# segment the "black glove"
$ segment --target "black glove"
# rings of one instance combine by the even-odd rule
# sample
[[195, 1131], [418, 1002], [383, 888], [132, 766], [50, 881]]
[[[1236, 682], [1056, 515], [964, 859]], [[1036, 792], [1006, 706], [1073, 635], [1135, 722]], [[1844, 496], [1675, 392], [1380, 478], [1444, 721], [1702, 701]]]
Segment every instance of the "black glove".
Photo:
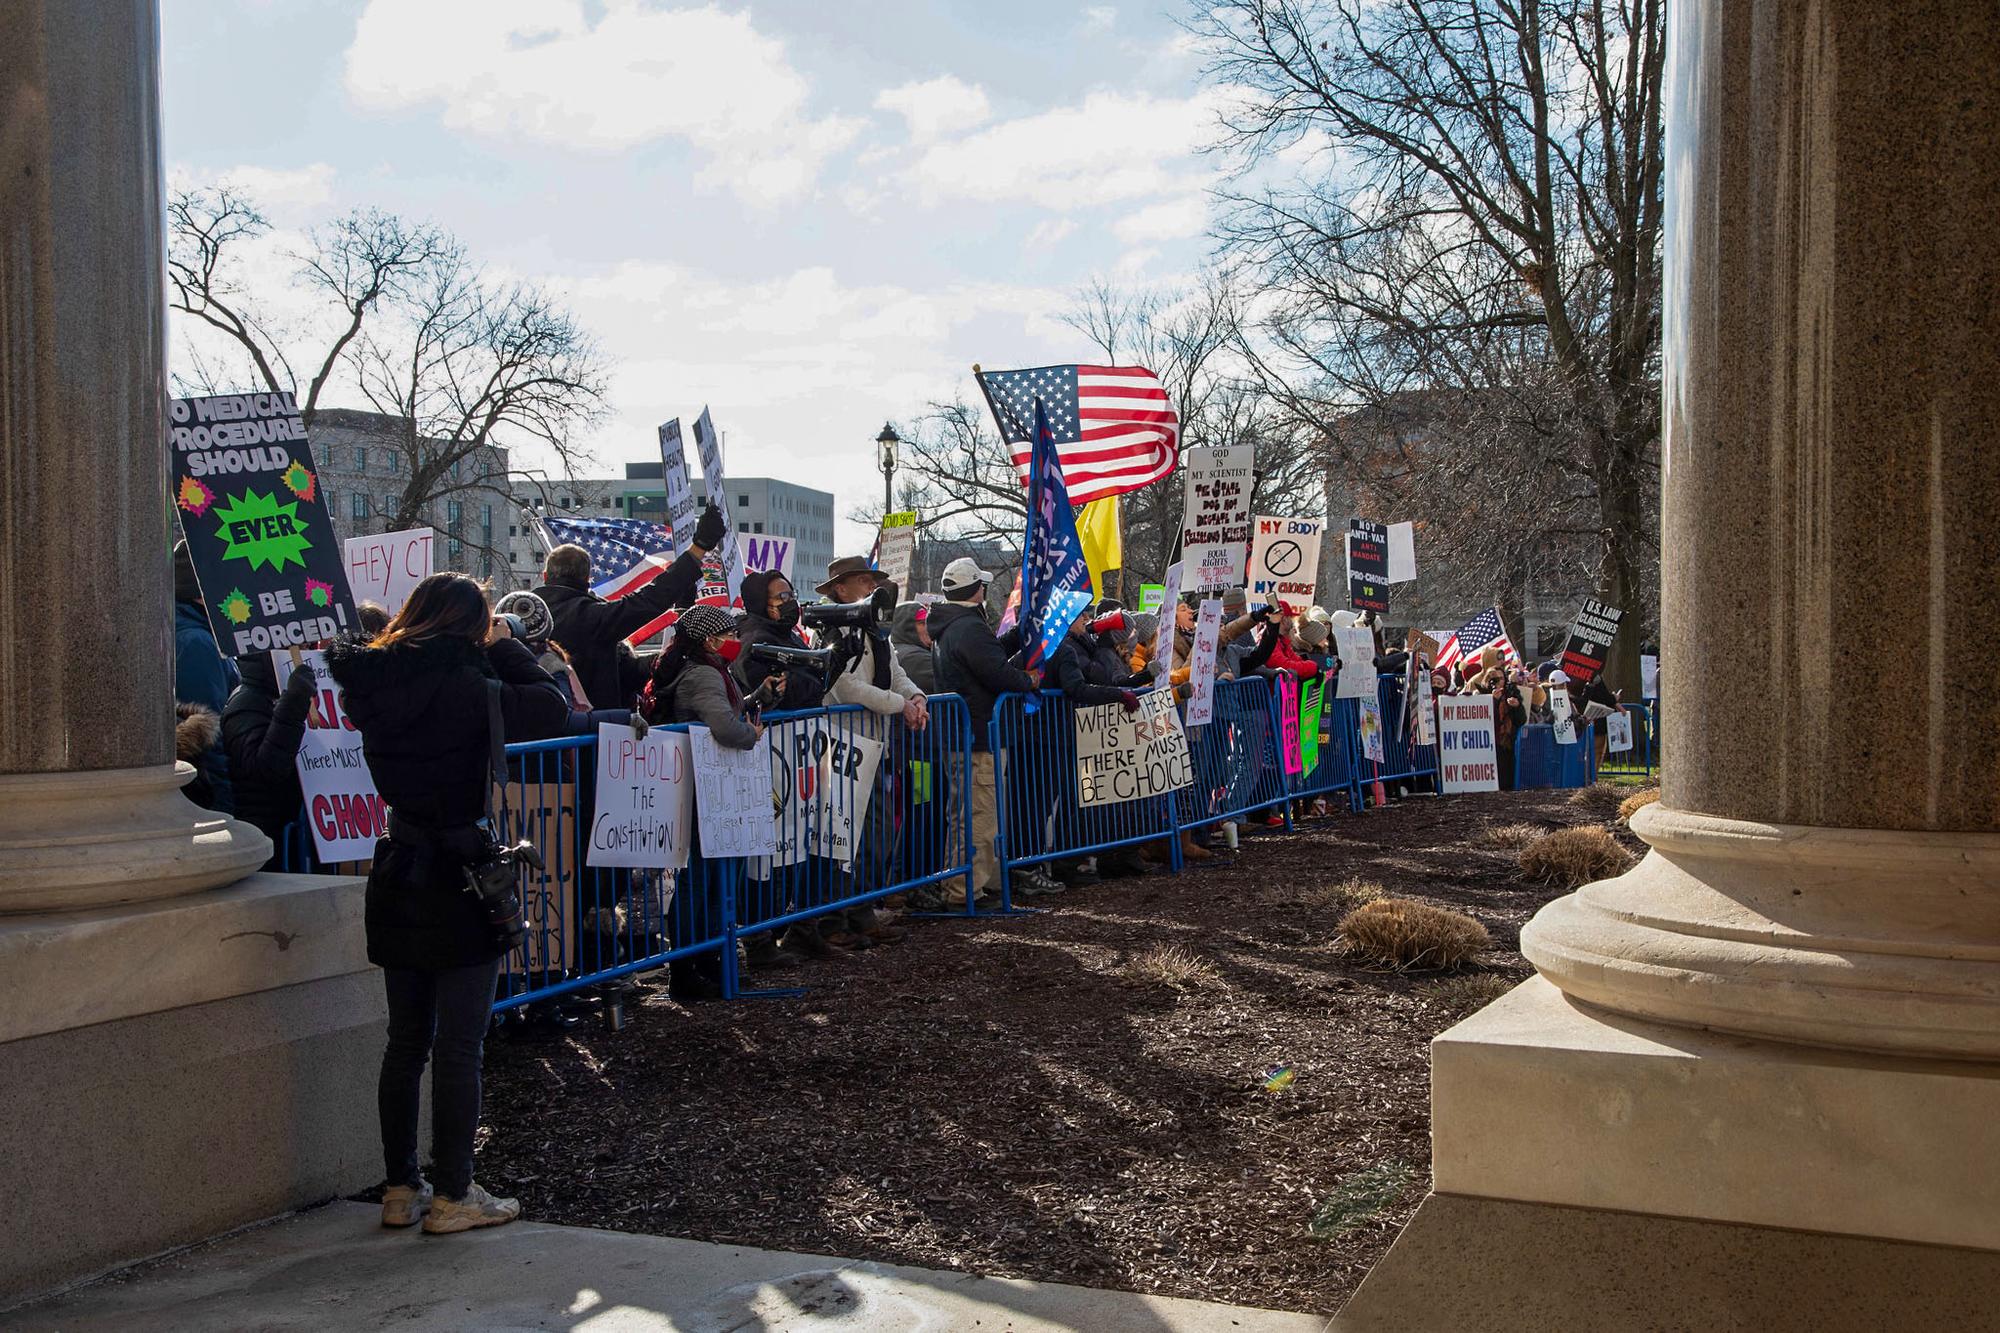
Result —
[[727, 523], [723, 515], [712, 502], [707, 504], [698, 520], [693, 536], [693, 544], [707, 551], [717, 547], [727, 532]]

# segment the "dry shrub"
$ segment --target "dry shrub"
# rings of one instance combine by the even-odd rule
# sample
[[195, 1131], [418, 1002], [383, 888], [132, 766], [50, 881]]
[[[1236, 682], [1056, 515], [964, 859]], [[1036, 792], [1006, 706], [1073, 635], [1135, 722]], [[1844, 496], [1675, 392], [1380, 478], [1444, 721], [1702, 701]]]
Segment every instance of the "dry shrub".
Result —
[[1377, 882], [1351, 878], [1341, 884], [1330, 886], [1327, 891], [1332, 905], [1351, 910], [1384, 900], [1388, 895], [1384, 887]]
[[1443, 969], [1458, 966], [1490, 946], [1491, 940], [1485, 928], [1470, 916], [1404, 899], [1386, 898], [1365, 904], [1342, 919], [1337, 930], [1348, 953], [1366, 963], [1398, 970]]
[[1546, 830], [1540, 826], [1525, 822], [1485, 827], [1476, 837], [1477, 844], [1490, 849], [1517, 850], [1542, 837]]
[[1633, 857], [1602, 826], [1579, 826], [1549, 833], [1523, 849], [1517, 858], [1520, 868], [1529, 878], [1570, 888], [1623, 873], [1632, 863]]
[[1423, 983], [1418, 989], [1423, 997], [1454, 1012], [1469, 1012], [1489, 1004], [1507, 993], [1517, 984], [1515, 980], [1497, 973], [1479, 972], [1440, 978]]
[[1641, 808], [1654, 803], [1660, 799], [1660, 792], [1658, 788], [1648, 788], [1636, 792], [1624, 799], [1618, 807], [1618, 817], [1620, 821], [1629, 824], [1630, 820]]
[[1149, 989], [1166, 990], [1179, 994], [1191, 991], [1221, 988], [1223, 984], [1219, 973], [1211, 962], [1181, 945], [1159, 945], [1135, 956], [1119, 967], [1118, 975], [1125, 984]]
[[1570, 807], [1588, 812], [1596, 819], [1609, 819], [1617, 811], [1624, 797], [1625, 789], [1609, 783], [1601, 782], [1575, 790], [1566, 802]]

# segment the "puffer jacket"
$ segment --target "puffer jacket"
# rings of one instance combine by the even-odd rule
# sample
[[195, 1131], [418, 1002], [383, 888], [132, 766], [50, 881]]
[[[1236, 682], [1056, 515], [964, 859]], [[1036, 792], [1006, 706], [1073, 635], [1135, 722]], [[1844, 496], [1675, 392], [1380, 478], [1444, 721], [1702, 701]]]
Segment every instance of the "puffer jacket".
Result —
[[296, 762], [317, 683], [313, 672], [296, 670], [282, 693], [277, 687], [275, 671], [268, 655], [256, 655], [240, 662], [242, 681], [230, 697], [221, 719], [222, 736], [236, 790], [237, 815], [276, 840], [282, 830], [300, 816], [303, 798]]
[[[340, 689], [342, 710], [361, 732], [364, 756], [382, 798], [399, 815], [431, 829], [463, 828], [486, 814], [492, 785], [488, 681], [498, 681], [504, 740], [512, 743], [564, 735], [570, 709], [563, 693], [525, 645], [508, 638], [483, 647], [463, 639], [441, 638], [374, 649], [353, 638], [338, 640], [327, 652], [329, 672]], [[500, 954], [477, 899], [464, 889], [462, 859], [440, 850], [378, 840], [364, 904], [369, 957], [379, 966], [425, 970], [472, 966], [492, 960]]]

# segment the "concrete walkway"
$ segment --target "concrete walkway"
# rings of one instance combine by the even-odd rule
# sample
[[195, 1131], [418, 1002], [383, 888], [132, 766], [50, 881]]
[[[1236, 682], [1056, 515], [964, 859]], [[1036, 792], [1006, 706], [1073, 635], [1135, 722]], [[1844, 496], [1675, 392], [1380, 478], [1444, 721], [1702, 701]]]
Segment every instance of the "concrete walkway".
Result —
[[872, 1333], [1042, 1333], [1046, 1330], [1088, 1330], [1092, 1333], [1324, 1333], [1326, 1318], [1102, 1290], [533, 1223], [447, 1237], [383, 1231], [371, 1206], [338, 1202], [108, 1277], [58, 1299], [0, 1315], [9, 1330], [102, 1330], [547, 1329], [694, 1333], [868, 1330]]

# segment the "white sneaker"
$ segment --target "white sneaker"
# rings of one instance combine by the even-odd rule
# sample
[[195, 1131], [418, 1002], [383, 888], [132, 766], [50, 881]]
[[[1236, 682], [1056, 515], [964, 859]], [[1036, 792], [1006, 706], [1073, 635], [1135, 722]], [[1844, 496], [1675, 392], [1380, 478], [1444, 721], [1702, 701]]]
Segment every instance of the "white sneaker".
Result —
[[449, 1234], [482, 1227], [502, 1225], [518, 1218], [521, 1210], [517, 1199], [494, 1197], [476, 1182], [469, 1186], [464, 1199], [455, 1201], [443, 1196], [437, 1196], [422, 1223], [425, 1234]]
[[432, 1185], [419, 1179], [418, 1186], [396, 1185], [385, 1189], [382, 1202], [381, 1226], [388, 1228], [407, 1227], [416, 1223], [432, 1206], [434, 1197]]

